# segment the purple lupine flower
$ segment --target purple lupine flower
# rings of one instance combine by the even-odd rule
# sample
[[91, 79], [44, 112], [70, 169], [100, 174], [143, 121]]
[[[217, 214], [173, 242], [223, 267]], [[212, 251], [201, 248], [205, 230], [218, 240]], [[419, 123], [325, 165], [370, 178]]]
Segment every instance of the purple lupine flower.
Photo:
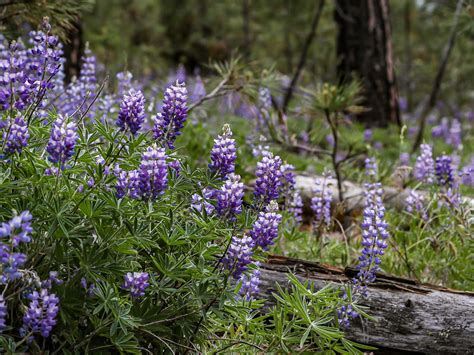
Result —
[[264, 152], [261, 161], [257, 163], [255, 189], [254, 194], [258, 202], [268, 203], [272, 200], [278, 199], [281, 185], [281, 176], [282, 178], [281, 166], [282, 162], [279, 156], [275, 156], [275, 158], [271, 152]]
[[0, 109], [5, 111], [11, 109], [12, 102], [15, 109], [22, 110], [31, 102], [33, 88], [30, 87], [26, 73], [27, 56], [24, 50], [22, 50], [23, 45], [22, 42], [18, 42], [12, 41], [9, 47], [8, 57], [0, 60], [0, 67], [1, 71], [0, 80]]
[[5, 302], [4, 297], [1, 293], [0, 296], [0, 334], [6, 327], [6, 317], [8, 312], [7, 307]]
[[435, 171], [438, 182], [439, 185], [444, 187], [452, 188], [454, 180], [453, 177], [453, 172], [452, 161], [451, 157], [447, 156], [448, 155], [443, 155], [443, 156], [436, 158]]
[[[28, 243], [32, 240], [30, 235], [32, 231], [31, 223], [32, 217], [29, 211], [23, 211], [20, 215], [13, 217], [10, 221], [2, 223], [0, 227], [0, 263], [2, 264], [3, 270], [2, 274], [0, 277], [0, 283], [4, 283], [10, 281], [20, 278], [22, 274], [18, 270], [18, 268], [22, 267], [26, 261], [26, 255], [22, 253], [14, 252], [14, 249], [21, 243]], [[8, 238], [10, 240], [3, 241]]]
[[274, 240], [278, 237], [278, 233], [279, 225], [283, 217], [278, 213], [278, 205], [275, 201], [271, 201], [267, 208], [265, 212], [259, 212], [257, 219], [253, 225], [252, 229], [249, 233], [255, 244], [260, 246], [264, 250], [268, 250], [269, 246], [274, 244]]
[[54, 284], [59, 285], [63, 284], [64, 282], [63, 280], [58, 277], [58, 272], [56, 271], [50, 271], [49, 276], [47, 280], [41, 282], [41, 288], [51, 289]]
[[53, 124], [49, 141], [46, 150], [49, 154], [49, 161], [60, 164], [61, 168], [73, 155], [76, 142], [78, 138], [76, 123], [72, 122], [68, 122], [68, 116], [62, 116], [60, 114]]
[[124, 282], [122, 288], [130, 291], [132, 298], [137, 298], [145, 295], [145, 291], [149, 284], [149, 274], [145, 272], [128, 272], [124, 277]]
[[232, 221], [235, 220], [236, 216], [241, 213], [244, 193], [244, 184], [240, 180], [240, 176], [232, 173], [228, 175], [228, 177], [224, 184], [217, 194], [217, 213], [221, 216], [226, 218]]
[[139, 194], [142, 199], [155, 201], [164, 192], [167, 187], [168, 181], [168, 167], [166, 161], [167, 156], [164, 148], [159, 148], [155, 145], [147, 148], [146, 152], [143, 153], [141, 163], [138, 170], [139, 190]]
[[325, 137], [326, 142], [327, 142], [330, 147], [334, 147], [335, 142], [334, 137], [332, 134], [327, 134]]
[[23, 325], [20, 332], [25, 335], [30, 332], [35, 333], [39, 333], [44, 338], [48, 338], [56, 322], [56, 318], [59, 310], [59, 298], [54, 294], [49, 294], [48, 289], [41, 289], [40, 293], [34, 291], [27, 296], [31, 301], [27, 310], [23, 318]]
[[211, 162], [209, 165], [210, 170], [218, 173], [223, 177], [234, 172], [235, 170], [235, 161], [237, 157], [236, 152], [235, 140], [232, 137], [232, 132], [229, 125], [225, 124], [223, 128], [223, 134], [218, 136], [218, 138], [214, 140], [214, 145], [211, 151]]
[[415, 190], [411, 190], [409, 195], [406, 199], [406, 211], [412, 214], [417, 213], [423, 220], [427, 221], [428, 217], [427, 210], [425, 206], [425, 200], [423, 194], [418, 194]]
[[128, 191], [129, 181], [129, 176], [127, 172], [120, 168], [120, 167], [117, 163], [114, 169], [114, 175], [116, 176], [117, 180], [115, 187], [116, 189], [116, 194], [117, 198], [121, 198], [127, 195]]
[[[254, 157], [258, 157], [262, 156], [268, 152], [269, 152], [269, 146], [267, 145], [257, 144], [259, 145], [253, 146], [252, 150], [252, 154]], [[262, 136], [261, 135], [260, 140], [261, 142], [265, 142], [266, 140], [266, 138]]]
[[215, 209], [213, 205], [198, 194], [196, 194], [196, 193], [192, 195], [191, 202], [191, 207], [198, 211], [198, 212], [202, 212], [203, 210], [204, 209], [208, 215], [212, 214]]
[[271, 109], [272, 105], [272, 101], [270, 89], [265, 87], [260, 87], [258, 91], [258, 96], [259, 108], [267, 112]]
[[[10, 232], [10, 236], [12, 240], [12, 246], [17, 247], [21, 243], [28, 243], [32, 240], [30, 234], [32, 233], [33, 229], [31, 225], [32, 217], [31, 213], [28, 211], [23, 211], [20, 215], [13, 217], [8, 223], [9, 230]], [[6, 225], [5, 223], [2, 225]]]
[[406, 112], [408, 108], [408, 100], [404, 97], [399, 97], [398, 102], [400, 111], [402, 112]]
[[374, 157], [370, 157], [365, 159], [365, 174], [371, 179], [375, 179], [378, 173], [378, 168], [376, 159]]
[[3, 139], [5, 142], [5, 153], [9, 154], [13, 154], [16, 152], [21, 153], [22, 149], [27, 146], [29, 137], [28, 127], [22, 116], [17, 116], [7, 131], [3, 135]]
[[59, 176], [60, 174], [60, 170], [56, 167], [49, 167], [45, 169], [44, 174], [47, 176]]
[[191, 96], [191, 100], [192, 102], [196, 102], [206, 96], [206, 92], [204, 84], [200, 76], [198, 75], [196, 78], [196, 79], [193, 91]]
[[373, 136], [373, 131], [370, 129], [365, 129], [364, 132], [364, 140], [366, 143], [371, 141]]
[[248, 301], [252, 299], [259, 294], [260, 276], [260, 262], [255, 262], [255, 269], [251, 271], [248, 275], [244, 273], [241, 275], [238, 281], [241, 282], [241, 287], [239, 290], [239, 295], [243, 298]]
[[187, 90], [185, 84], [177, 81], [175, 85], [171, 85], [166, 89], [163, 101], [162, 112], [156, 115], [154, 119], [153, 138], [166, 143], [170, 149], [174, 149], [174, 142], [181, 132], [187, 117], [187, 108], [186, 104], [187, 98]]
[[294, 190], [292, 197], [289, 204], [288, 211], [290, 213], [292, 213], [297, 223], [301, 223], [303, 219], [302, 217], [303, 215], [303, 201], [300, 193], [298, 190]]
[[248, 266], [252, 261], [254, 243], [252, 239], [248, 236], [245, 235], [241, 238], [236, 236], [232, 237], [231, 242], [226, 254], [222, 259], [222, 262], [226, 269], [230, 270], [234, 278], [239, 278], [242, 273], [247, 270]]
[[116, 123], [122, 131], [130, 130], [130, 132], [134, 135], [141, 129], [145, 116], [145, 99], [141, 91], [131, 89], [128, 93], [124, 95], [123, 99], [120, 106], [120, 109]]
[[389, 234], [387, 229], [388, 225], [385, 219], [385, 209], [382, 200], [382, 189], [380, 183], [371, 183], [365, 185], [367, 191], [366, 204], [363, 215], [362, 228], [362, 243], [363, 248], [361, 256], [359, 258], [359, 263], [358, 267], [359, 271], [356, 282], [364, 287], [368, 283], [375, 281], [375, 275], [379, 268], [381, 261], [380, 256], [384, 255], [384, 251], [388, 246], [387, 241]]
[[168, 167], [173, 171], [175, 172], [175, 176], [179, 177], [178, 176], [180, 175], [182, 167], [181, 168], [181, 163], [178, 158], [177, 160], [172, 160], [172, 161], [168, 163]]
[[337, 311], [338, 317], [338, 322], [340, 326], [344, 328], [348, 328], [350, 325], [350, 321], [358, 317], [360, 315], [355, 311], [353, 310], [352, 305], [348, 304], [350, 305], [344, 305]]
[[284, 194], [288, 194], [293, 190], [295, 189], [296, 179], [295, 171], [295, 167], [293, 165], [289, 164], [283, 164], [280, 168], [282, 175], [281, 177], [282, 181], [282, 193]]
[[400, 165], [404, 166], [408, 166], [410, 162], [410, 154], [406, 152], [401, 152], [399, 156]]
[[[321, 181], [321, 179], [317, 179], [315, 182], [316, 185], [313, 192], [314, 195], [311, 200], [311, 208], [314, 214], [314, 225], [317, 229], [324, 224], [327, 227], [329, 227], [331, 223], [331, 212], [332, 192], [328, 187], [325, 181]], [[330, 178], [328, 175], [326, 178]]]
[[459, 120], [457, 119], [453, 119], [451, 126], [449, 130], [449, 134], [448, 138], [446, 142], [447, 143], [451, 145], [456, 149], [459, 149], [462, 145], [462, 126]]
[[467, 165], [461, 170], [460, 175], [462, 184], [466, 186], [474, 187], [474, 157], [472, 157], [471, 160], [470, 164]]
[[128, 71], [123, 71], [125, 72], [120, 72], [116, 74], [117, 82], [117, 93], [119, 97], [122, 97], [133, 88], [132, 84], [133, 74]]
[[434, 162], [432, 154], [432, 147], [428, 144], [423, 144], [419, 147], [421, 152], [420, 155], [417, 159], [414, 168], [413, 173], [415, 178], [419, 181], [427, 183], [432, 183], [434, 178], [435, 171]]

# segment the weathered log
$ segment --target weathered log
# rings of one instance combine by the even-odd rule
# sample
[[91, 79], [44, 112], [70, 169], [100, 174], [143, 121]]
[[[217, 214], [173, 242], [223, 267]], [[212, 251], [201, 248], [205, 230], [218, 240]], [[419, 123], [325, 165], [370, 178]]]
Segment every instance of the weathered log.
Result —
[[[365, 192], [364, 188], [358, 184], [348, 181], [343, 181], [342, 184], [343, 193], [344, 197], [345, 209], [349, 211], [353, 211], [362, 210], [364, 206]], [[410, 193], [410, 189], [397, 188], [390, 186], [383, 186], [384, 193], [383, 198], [386, 206], [395, 208], [401, 211], [406, 205], [406, 199]], [[313, 190], [315, 188], [317, 179], [323, 180], [323, 177], [315, 175], [305, 175], [301, 174], [296, 176], [296, 187], [300, 192], [305, 206], [309, 206], [311, 198], [314, 195]], [[337, 182], [335, 178], [325, 180], [325, 187], [331, 190], [332, 196], [338, 196], [339, 192], [337, 186]], [[474, 210], [474, 200], [470, 198], [464, 197], [463, 201], [467, 202]], [[417, 191], [422, 195], [428, 193], [423, 191]]]
[[[347, 331], [347, 337], [355, 341], [382, 348], [391, 353], [398, 351], [420, 352], [430, 354], [474, 354], [474, 293], [454, 290], [438, 286], [418, 283], [413, 280], [382, 274], [378, 274], [375, 282], [369, 288], [367, 297], [358, 303], [368, 307], [367, 313], [375, 318], [375, 322], [366, 320], [354, 322]], [[314, 284], [316, 289], [320, 289], [329, 283], [340, 284], [347, 282], [356, 274], [356, 270], [350, 268], [342, 269], [322, 264], [277, 256], [272, 256], [261, 268], [261, 277], [260, 294], [270, 300], [277, 284], [286, 288], [289, 284], [287, 276], [290, 271], [304, 281], [309, 281]]]

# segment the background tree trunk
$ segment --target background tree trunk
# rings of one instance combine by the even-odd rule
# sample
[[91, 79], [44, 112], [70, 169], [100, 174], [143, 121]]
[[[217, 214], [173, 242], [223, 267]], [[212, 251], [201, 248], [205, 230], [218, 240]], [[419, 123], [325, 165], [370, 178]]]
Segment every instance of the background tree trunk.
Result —
[[398, 95], [395, 77], [391, 38], [391, 31], [388, 0], [336, 0], [335, 19], [338, 26], [337, 47], [337, 53], [339, 60], [337, 71], [341, 83], [353, 79], [354, 74], [362, 81], [365, 99], [364, 103], [368, 110], [356, 117], [361, 121], [371, 126], [385, 126], [390, 122], [401, 124], [398, 103]]
[[75, 23], [73, 29], [68, 32], [66, 42], [64, 46], [64, 53], [66, 60], [64, 67], [65, 77], [65, 82], [69, 83], [74, 76], [78, 76], [80, 72], [80, 64], [81, 56], [83, 52], [84, 48], [82, 25], [79, 18]]

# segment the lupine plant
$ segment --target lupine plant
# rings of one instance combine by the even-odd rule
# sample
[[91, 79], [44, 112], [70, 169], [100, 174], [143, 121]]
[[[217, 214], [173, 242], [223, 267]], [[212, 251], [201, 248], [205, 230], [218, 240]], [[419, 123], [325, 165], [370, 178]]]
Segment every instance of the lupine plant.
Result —
[[[53, 79], [61, 69], [57, 42], [46, 19], [41, 33], [32, 33], [34, 44], [20, 51], [14, 43], [2, 68], [13, 76], [22, 76], [13, 87], [2, 82], [2, 157], [0, 161], [0, 249], [1, 253], [0, 348], [5, 353], [27, 352], [39, 353], [56, 351], [70, 353], [125, 352], [208, 352], [226, 349], [241, 352], [258, 349], [269, 352], [295, 349], [357, 351], [364, 348], [345, 339], [337, 321], [337, 311], [345, 302], [336, 286], [319, 291], [308, 290], [292, 277], [294, 297], [287, 291], [280, 290], [275, 308], [267, 311], [259, 294], [259, 279], [267, 251], [281, 236], [280, 224], [288, 206], [299, 209], [302, 203], [296, 200], [281, 209], [277, 201], [284, 186], [293, 193], [294, 183], [289, 165], [282, 169], [281, 157], [266, 151], [256, 169], [255, 195], [246, 194], [241, 177], [235, 173], [237, 150], [228, 125], [201, 167], [193, 167], [177, 147], [188, 116], [187, 90], [185, 82], [172, 83], [165, 91], [162, 108], [153, 116], [153, 126], [146, 128], [146, 93], [127, 87], [119, 101], [107, 106], [99, 98], [87, 94], [97, 89], [93, 55], [87, 51], [81, 75], [56, 103], [47, 96], [57, 85]], [[309, 316], [323, 326], [309, 331], [303, 331]], [[242, 319], [246, 319], [246, 330], [237, 334], [229, 334]], [[298, 314], [289, 322], [291, 312], [302, 303], [308, 314]], [[73, 102], [70, 95], [75, 84], [77, 95], [81, 102]], [[27, 61], [31, 70], [18, 70]], [[40, 107], [48, 115], [36, 115]], [[318, 297], [317, 303], [307, 301]]]

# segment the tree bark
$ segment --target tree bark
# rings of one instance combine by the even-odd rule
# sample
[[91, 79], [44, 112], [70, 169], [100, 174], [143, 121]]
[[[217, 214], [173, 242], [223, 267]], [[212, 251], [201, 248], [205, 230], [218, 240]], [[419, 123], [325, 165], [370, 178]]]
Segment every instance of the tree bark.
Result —
[[354, 75], [362, 81], [365, 99], [364, 105], [368, 110], [356, 116], [359, 120], [370, 126], [386, 126], [390, 121], [401, 126], [398, 102], [398, 95], [394, 69], [388, 0], [336, 0], [335, 20], [339, 30], [337, 38], [337, 53], [339, 60], [337, 71], [341, 83], [354, 79]]
[[80, 19], [78, 19], [75, 24], [73, 29], [67, 34], [67, 38], [66, 43], [64, 47], [64, 53], [66, 60], [64, 67], [65, 75], [65, 82], [69, 83], [74, 76], [78, 77], [80, 70], [80, 64], [81, 56], [83, 52], [84, 48], [83, 34], [82, 25]]
[[[430, 354], [470, 354], [474, 348], [474, 293], [458, 291], [432, 285], [420, 284], [413, 280], [377, 273], [377, 279], [368, 289], [368, 297], [358, 303], [368, 308], [367, 313], [375, 318], [375, 322], [370, 321], [354, 322], [346, 333], [348, 338], [358, 342], [384, 348], [384, 350], [376, 353], [420, 352]], [[329, 283], [340, 285], [349, 282], [358, 272], [351, 268], [342, 269], [322, 264], [277, 256], [272, 256], [261, 267], [260, 297], [267, 298], [272, 304], [272, 293], [276, 291], [275, 285], [278, 284], [283, 287], [289, 287], [287, 275], [290, 271], [295, 274], [303, 281], [310, 281], [318, 290]]]

